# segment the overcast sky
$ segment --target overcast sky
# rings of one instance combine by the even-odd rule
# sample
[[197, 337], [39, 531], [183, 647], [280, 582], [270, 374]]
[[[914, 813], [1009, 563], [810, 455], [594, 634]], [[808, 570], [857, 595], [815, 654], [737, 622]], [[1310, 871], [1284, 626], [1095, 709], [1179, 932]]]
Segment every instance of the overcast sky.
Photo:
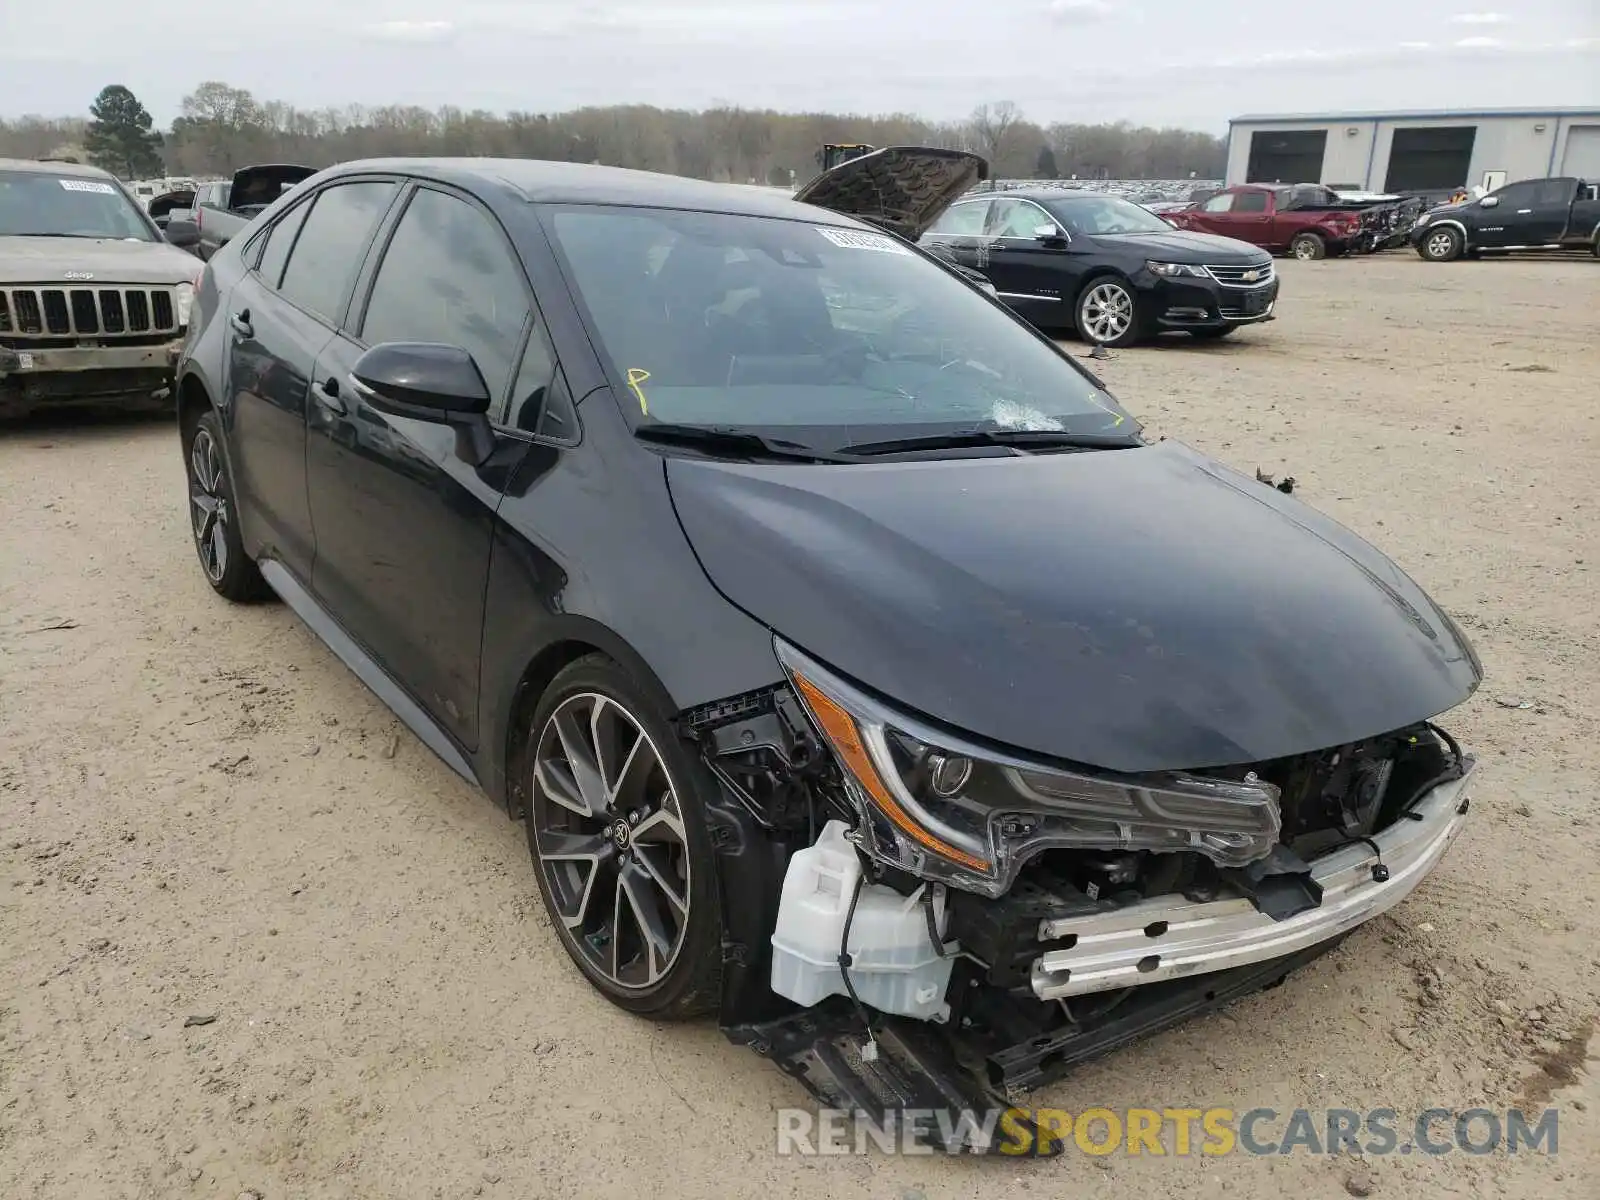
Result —
[[546, 111], [630, 101], [692, 108], [723, 102], [788, 110], [908, 111], [936, 118], [960, 118], [982, 101], [1014, 100], [1034, 121], [1135, 121], [1220, 130], [1241, 111], [1600, 105], [1600, 0], [1498, 0], [1479, 8], [1470, 0], [1328, 0], [1302, 7], [1289, 0], [642, 0], [621, 3], [531, 0], [220, 0], [211, 3], [135, 4], [126, 0], [0, 1], [0, 115], [80, 113], [103, 84], [130, 86], [164, 126], [196, 83], [213, 78], [300, 106], [400, 103]]

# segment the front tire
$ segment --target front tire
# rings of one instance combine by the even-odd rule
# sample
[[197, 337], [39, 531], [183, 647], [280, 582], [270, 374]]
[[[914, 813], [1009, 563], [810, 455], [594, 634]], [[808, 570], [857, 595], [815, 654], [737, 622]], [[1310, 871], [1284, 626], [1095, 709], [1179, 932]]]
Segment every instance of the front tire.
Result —
[[1303, 232], [1295, 235], [1290, 244], [1290, 250], [1293, 257], [1300, 261], [1317, 261], [1327, 257], [1328, 249], [1326, 241], [1318, 234], [1310, 232]]
[[1464, 240], [1459, 230], [1451, 226], [1441, 226], [1426, 232], [1418, 248], [1419, 255], [1427, 261], [1440, 263], [1453, 261], [1462, 255], [1464, 247]]
[[201, 568], [214, 591], [234, 602], [251, 602], [268, 598], [271, 594], [256, 565], [244, 552], [237, 521], [237, 505], [223, 449], [223, 436], [220, 418], [214, 409], [208, 409], [184, 431], [183, 445], [185, 456], [191, 528]]
[[1129, 346], [1141, 339], [1143, 316], [1132, 285], [1121, 279], [1103, 276], [1089, 282], [1078, 297], [1074, 311], [1076, 329], [1082, 339], [1093, 344], [1115, 347]]
[[577, 660], [558, 673], [539, 702], [528, 736], [527, 832], [535, 873], [552, 924], [575, 965], [601, 994], [624, 1010], [662, 1020], [686, 1019], [714, 1009], [720, 998], [721, 918], [715, 859], [700, 795], [717, 785], [671, 729], [666, 702], [611, 659], [595, 654]]

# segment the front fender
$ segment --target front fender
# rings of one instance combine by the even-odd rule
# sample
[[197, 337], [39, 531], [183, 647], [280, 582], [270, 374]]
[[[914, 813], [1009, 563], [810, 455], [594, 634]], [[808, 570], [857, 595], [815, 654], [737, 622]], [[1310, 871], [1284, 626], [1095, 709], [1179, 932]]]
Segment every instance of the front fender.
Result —
[[614, 658], [657, 694], [669, 714], [773, 685], [782, 679], [768, 627], [726, 600], [707, 577], [681, 527], [667, 488], [663, 460], [634, 443], [613, 400], [602, 392], [582, 404], [583, 442], [578, 448], [532, 447], [501, 505], [495, 529], [485, 601], [480, 706], [480, 777], [498, 801], [506, 802], [508, 749], [521, 734], [514, 726], [528, 718], [526, 682], [547, 682], [568, 656], [590, 646]]
[[1472, 231], [1467, 224], [1459, 219], [1446, 217], [1430, 221], [1427, 225], [1416, 230], [1414, 234], [1414, 244], [1420, 244], [1427, 234], [1436, 228], [1443, 226], [1453, 227], [1461, 233], [1463, 239], [1464, 247], [1470, 247], [1472, 240]]

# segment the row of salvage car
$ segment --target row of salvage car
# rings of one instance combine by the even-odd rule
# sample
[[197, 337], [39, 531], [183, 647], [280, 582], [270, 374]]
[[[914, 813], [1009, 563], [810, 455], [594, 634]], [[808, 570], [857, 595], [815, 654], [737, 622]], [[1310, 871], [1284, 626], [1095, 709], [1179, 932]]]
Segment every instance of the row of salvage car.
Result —
[[1246, 185], [1224, 189], [1185, 205], [1162, 208], [1161, 216], [1177, 228], [1215, 233], [1308, 261], [1335, 255], [1368, 253], [1410, 245], [1426, 261], [1444, 262], [1489, 252], [1587, 251], [1600, 258], [1600, 184], [1571, 176], [1516, 181], [1491, 191], [1461, 189], [1443, 204], [1430, 205], [1420, 197], [1339, 193], [1320, 184]]
[[1286, 255], [1305, 262], [1412, 246], [1425, 261], [1442, 262], [1500, 252], [1588, 251], [1600, 258], [1600, 185], [1575, 177], [1518, 181], [1476, 196], [1463, 189], [1445, 203], [1431, 206], [1421, 197], [1341, 193], [1319, 184], [1251, 184], [1205, 192], [1184, 204], [1142, 206], [1120, 196], [1043, 186], [964, 195], [919, 235], [924, 246], [967, 270], [982, 272], [1005, 303], [1043, 330], [1073, 331], [1089, 342], [1122, 347], [1163, 332], [1182, 331], [1201, 339], [1222, 339], [1244, 325], [1273, 320], [1279, 285], [1272, 256]]

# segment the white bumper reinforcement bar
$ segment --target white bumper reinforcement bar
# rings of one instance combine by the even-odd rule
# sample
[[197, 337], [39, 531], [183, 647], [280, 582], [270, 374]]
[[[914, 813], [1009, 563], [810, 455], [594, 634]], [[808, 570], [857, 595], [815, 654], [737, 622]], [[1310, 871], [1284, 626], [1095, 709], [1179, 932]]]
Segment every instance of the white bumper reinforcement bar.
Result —
[[1372, 870], [1379, 858], [1365, 842], [1344, 845], [1311, 862], [1311, 875], [1324, 891], [1319, 907], [1276, 922], [1242, 897], [1194, 904], [1180, 895], [1156, 897], [1104, 914], [1041, 921], [1041, 941], [1077, 937], [1071, 947], [1048, 951], [1033, 962], [1031, 988], [1041, 1000], [1054, 1000], [1229, 969], [1286, 955], [1335, 937], [1388, 910], [1413, 891], [1438, 862], [1465, 822], [1467, 796], [1477, 760], [1468, 754], [1464, 777], [1433, 787], [1412, 810], [1416, 819], [1404, 818], [1373, 836], [1389, 874], [1385, 882], [1374, 881]]

